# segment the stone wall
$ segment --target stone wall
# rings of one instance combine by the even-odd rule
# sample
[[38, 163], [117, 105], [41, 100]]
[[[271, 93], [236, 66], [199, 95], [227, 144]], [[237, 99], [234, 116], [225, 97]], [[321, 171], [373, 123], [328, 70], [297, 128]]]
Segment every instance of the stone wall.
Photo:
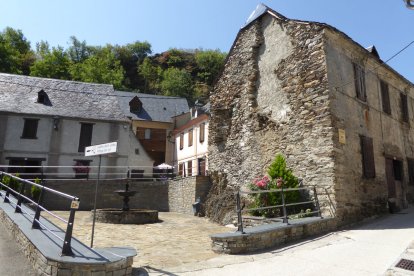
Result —
[[259, 251], [264, 249], [278, 246], [307, 237], [322, 234], [334, 230], [336, 227], [335, 219], [330, 218], [328, 219], [319, 219], [283, 226], [272, 224], [258, 226], [246, 229], [246, 233], [243, 234], [239, 232], [216, 234], [211, 236], [212, 242], [212, 250], [217, 253], [238, 254]]
[[[338, 215], [344, 224], [383, 212], [387, 212], [388, 191], [385, 160], [389, 158], [402, 161], [404, 173], [402, 181], [396, 181], [397, 200], [396, 204], [402, 208], [412, 196], [414, 192], [414, 186], [409, 184], [407, 158], [414, 158], [414, 111], [413, 107], [414, 99], [414, 86], [390, 69], [374, 56], [342, 34], [328, 30], [325, 34], [326, 38], [325, 48], [328, 70], [330, 89], [332, 95], [331, 110], [333, 117], [335, 157], [335, 186]], [[372, 138], [375, 169], [375, 178], [364, 178], [363, 172], [360, 135]], [[353, 67], [352, 63], [356, 63], [363, 67], [365, 72], [366, 101], [359, 100], [356, 96]], [[382, 105], [383, 101], [380, 86], [380, 79], [388, 84], [391, 114], [384, 113]], [[402, 122], [401, 93], [407, 94], [408, 104], [409, 122]], [[339, 128], [345, 132], [345, 142], [339, 142]]]
[[[168, 183], [165, 181], [156, 181], [152, 182], [129, 182], [129, 190], [138, 191], [129, 201], [130, 208], [152, 209], [160, 211], [168, 211]], [[80, 198], [80, 210], [93, 210], [96, 181], [89, 180], [75, 180], [73, 181], [47, 181], [45, 185], [53, 189], [76, 196]], [[97, 203], [97, 208], [122, 208], [123, 201], [121, 196], [118, 195], [113, 191], [125, 189], [125, 180], [109, 181], [104, 180], [99, 183]], [[45, 199], [45, 208], [56, 210], [67, 210], [70, 204], [70, 201], [49, 193], [47, 193]]]
[[60, 275], [107, 275], [111, 276], [116, 275], [132, 275], [132, 269], [133, 257], [129, 257], [115, 262], [109, 262], [100, 264], [84, 263], [76, 263], [62, 262], [46, 258], [26, 236], [22, 231], [17, 224], [14, 223], [2, 209], [0, 209], [0, 218], [4, 227], [10, 232], [25, 256], [29, 261], [37, 275], [53, 276]]
[[[329, 108], [330, 103], [324, 49], [323, 25], [281, 20], [267, 14], [240, 31], [230, 52], [223, 71], [217, 82], [211, 95], [211, 117], [209, 131], [209, 165], [213, 186], [225, 186], [236, 187], [246, 185], [256, 177], [264, 174], [277, 153], [282, 153], [286, 158], [288, 165], [296, 176], [304, 179], [305, 185], [318, 185], [318, 194], [329, 192], [334, 201], [333, 186], [334, 162], [333, 157], [332, 124]], [[321, 197], [322, 202], [327, 201]]]
[[168, 202], [168, 207], [170, 212], [175, 212], [187, 214], [193, 214], [193, 210], [192, 206], [199, 197], [203, 206], [211, 186], [209, 176], [193, 176], [169, 181], [168, 190], [169, 199]]
[[[174, 180], [147, 182], [129, 182], [129, 190], [138, 191], [129, 201], [130, 208], [148, 209], [183, 213], [188, 214], [193, 214], [192, 205], [199, 196], [203, 205], [211, 186], [209, 176], [193, 176], [195, 177], [178, 178]], [[93, 209], [96, 181], [80, 180], [72, 181], [47, 181], [46, 186], [56, 190], [76, 196], [80, 198], [80, 210], [89, 210]], [[99, 185], [98, 192], [97, 208], [122, 208], [122, 197], [113, 192], [117, 190], [125, 189], [125, 180], [119, 180], [117, 181], [101, 181]], [[70, 201], [49, 193], [47, 193], [44, 203], [46, 208], [54, 210], [69, 210]]]

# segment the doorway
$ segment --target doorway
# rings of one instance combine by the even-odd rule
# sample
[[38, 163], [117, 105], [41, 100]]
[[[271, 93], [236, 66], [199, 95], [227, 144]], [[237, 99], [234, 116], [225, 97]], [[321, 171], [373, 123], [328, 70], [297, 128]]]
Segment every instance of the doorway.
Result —
[[403, 163], [401, 160], [397, 160], [392, 158], [386, 158], [386, 176], [388, 195], [388, 200], [390, 211], [393, 212], [398, 211], [401, 201], [403, 197], [402, 193], [403, 169]]

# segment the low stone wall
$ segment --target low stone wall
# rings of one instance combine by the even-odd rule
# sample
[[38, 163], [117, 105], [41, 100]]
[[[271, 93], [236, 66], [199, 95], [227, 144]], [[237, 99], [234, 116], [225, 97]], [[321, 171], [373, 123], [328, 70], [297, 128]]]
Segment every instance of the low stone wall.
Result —
[[36, 275], [45, 275], [49, 276], [64, 275], [105, 275], [109, 276], [118, 275], [132, 275], [132, 270], [133, 256], [114, 262], [110, 262], [102, 264], [61, 262], [54, 260], [52, 260], [44, 256], [37, 248], [26, 236], [21, 230], [19, 226], [10, 219], [6, 212], [0, 209], [0, 219], [3, 225], [12, 235], [26, 257], [34, 269]]
[[[129, 190], [138, 191], [129, 201], [129, 205], [131, 209], [148, 209], [162, 211], [168, 211], [168, 183], [165, 181], [155, 181], [151, 182], [129, 182]], [[53, 189], [76, 196], [80, 198], [80, 210], [93, 210], [96, 180], [74, 180], [72, 181], [47, 181], [45, 185]], [[123, 204], [122, 197], [113, 192], [116, 190], [121, 190], [125, 189], [125, 180], [112, 180], [108, 181], [104, 180], [99, 183], [97, 203], [97, 208], [122, 208]], [[70, 202], [47, 192], [44, 202], [46, 208], [54, 210], [68, 210]]]
[[[129, 190], [138, 191], [134, 196], [129, 198], [129, 205], [131, 209], [148, 209], [152, 210], [176, 212], [188, 214], [193, 214], [192, 205], [200, 196], [202, 206], [211, 187], [209, 176], [192, 176], [194, 177], [179, 178], [166, 181], [140, 182], [129, 182]], [[81, 202], [79, 210], [93, 210], [96, 180], [74, 180], [72, 181], [46, 181], [45, 185], [53, 189], [79, 197]], [[122, 197], [113, 192], [116, 190], [121, 190], [125, 189], [125, 180], [109, 181], [104, 180], [99, 183], [97, 205], [97, 209], [108, 208], [122, 208], [123, 203]], [[69, 210], [70, 201], [46, 192], [44, 204], [47, 209], [56, 210]]]
[[[210, 190], [211, 186], [210, 178], [207, 176], [194, 176], [192, 177], [180, 178], [173, 180], [169, 180], [168, 191], [168, 208], [170, 212], [175, 212], [187, 214], [193, 214], [193, 208], [192, 206], [199, 197], [202, 207], [206, 199], [207, 195]], [[203, 207], [201, 211], [203, 213]]]
[[264, 249], [278, 246], [289, 242], [324, 233], [334, 230], [336, 226], [336, 221], [332, 218], [325, 219], [315, 218], [307, 218], [293, 222], [289, 225], [283, 224], [269, 224], [246, 228], [244, 234], [239, 232], [215, 234], [211, 236], [212, 242], [212, 250], [217, 253], [236, 254], [258, 251]]

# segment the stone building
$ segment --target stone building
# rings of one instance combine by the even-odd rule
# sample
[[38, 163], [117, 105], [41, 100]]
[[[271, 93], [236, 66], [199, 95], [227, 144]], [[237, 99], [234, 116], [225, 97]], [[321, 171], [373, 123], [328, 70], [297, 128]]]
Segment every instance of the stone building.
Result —
[[338, 224], [344, 224], [387, 211], [387, 207], [404, 208], [413, 198], [414, 180], [414, 87], [410, 82], [382, 61], [374, 47], [366, 49], [338, 30], [326, 24], [289, 19], [263, 5], [259, 5], [239, 32], [230, 51], [221, 74], [211, 95], [211, 115], [209, 133], [209, 169], [213, 182], [213, 191], [220, 199], [220, 191], [233, 189], [247, 184], [258, 175], [263, 175], [277, 153], [282, 153], [296, 176], [302, 178], [305, 185], [316, 185], [319, 194], [328, 194], [332, 204], [324, 206], [325, 210], [330, 209], [338, 219]]

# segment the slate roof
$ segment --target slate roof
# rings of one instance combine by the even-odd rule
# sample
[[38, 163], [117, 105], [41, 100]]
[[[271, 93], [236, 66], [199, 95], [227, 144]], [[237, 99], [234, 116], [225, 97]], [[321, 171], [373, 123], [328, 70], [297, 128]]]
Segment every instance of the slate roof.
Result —
[[[141, 120], [163, 122], [172, 122], [172, 117], [189, 111], [188, 101], [184, 98], [164, 96], [148, 94], [130, 92], [116, 91], [116, 95], [117, 95], [120, 106], [125, 116], [129, 117], [133, 120]], [[129, 103], [136, 95], [142, 103], [142, 107], [141, 111], [134, 113], [130, 112], [130, 108]]]
[[[6, 112], [35, 115], [45, 115], [86, 119], [97, 120], [124, 121], [128, 120], [119, 108], [116, 97], [114, 96], [115, 92], [112, 85], [87, 83], [25, 76], [0, 73], [0, 112]], [[47, 104], [37, 103], [38, 91], [43, 90], [47, 95], [50, 102]]]

